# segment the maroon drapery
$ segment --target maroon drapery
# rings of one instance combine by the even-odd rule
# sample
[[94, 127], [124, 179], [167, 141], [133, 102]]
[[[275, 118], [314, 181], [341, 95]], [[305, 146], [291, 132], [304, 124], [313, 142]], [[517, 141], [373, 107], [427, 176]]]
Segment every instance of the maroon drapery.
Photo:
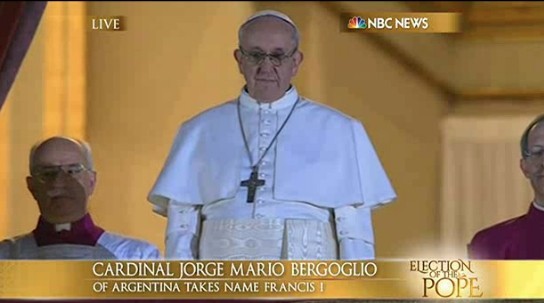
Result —
[[15, 79], [25, 56], [30, 46], [48, 1], [26, 1], [14, 2], [0, 1], [0, 111]]

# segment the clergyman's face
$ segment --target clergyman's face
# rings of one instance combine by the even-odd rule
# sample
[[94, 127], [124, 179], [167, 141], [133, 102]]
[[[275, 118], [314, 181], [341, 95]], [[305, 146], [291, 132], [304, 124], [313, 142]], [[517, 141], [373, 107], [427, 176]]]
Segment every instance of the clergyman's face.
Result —
[[[291, 84], [292, 78], [296, 75], [303, 58], [302, 52], [298, 51], [294, 37], [294, 30], [289, 24], [275, 17], [262, 17], [252, 21], [252, 22], [246, 26], [240, 42], [240, 49], [237, 49], [234, 54], [240, 71], [244, 76], [249, 94], [259, 102], [272, 102], [282, 97]], [[276, 58], [265, 57], [266, 54]]]
[[530, 181], [537, 198], [544, 199], [544, 123], [540, 123], [530, 131], [528, 138], [528, 151], [532, 155], [521, 160], [521, 168], [524, 174]]
[[87, 213], [88, 198], [93, 192], [96, 180], [96, 176], [94, 172], [87, 169], [88, 164], [82, 151], [82, 147], [75, 142], [63, 139], [52, 139], [42, 144], [35, 152], [31, 176], [27, 177], [27, 187], [37, 202], [42, 216], [47, 221], [53, 224], [67, 223], [77, 221]]

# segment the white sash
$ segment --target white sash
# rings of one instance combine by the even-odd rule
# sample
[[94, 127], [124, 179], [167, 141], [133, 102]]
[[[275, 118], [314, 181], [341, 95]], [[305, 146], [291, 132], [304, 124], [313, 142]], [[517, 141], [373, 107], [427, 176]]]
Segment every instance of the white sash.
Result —
[[291, 260], [334, 260], [338, 258], [337, 245], [334, 231], [330, 223], [313, 220], [289, 219], [220, 219], [216, 220], [204, 220], [200, 240], [199, 259], [204, 260], [278, 260], [282, 259]]

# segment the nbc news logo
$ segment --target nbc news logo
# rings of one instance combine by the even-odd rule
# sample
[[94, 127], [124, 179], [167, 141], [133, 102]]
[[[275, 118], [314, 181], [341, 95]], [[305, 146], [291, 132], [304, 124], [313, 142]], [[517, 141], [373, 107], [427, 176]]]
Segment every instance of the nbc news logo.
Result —
[[347, 12], [341, 14], [339, 24], [341, 32], [386, 33], [390, 32], [399, 33], [459, 33], [461, 30], [461, 16], [457, 13], [426, 13], [412, 12], [408, 13], [392, 12]]
[[387, 30], [395, 30], [418, 29], [426, 30], [429, 26], [429, 17], [424, 17], [421, 18], [417, 17], [392, 17], [388, 16], [382, 17], [369, 17], [365, 19], [358, 16], [352, 16], [349, 20], [347, 25], [348, 29]]
[[364, 19], [359, 16], [355, 16], [351, 18], [350, 18], [348, 22], [348, 28], [351, 29], [363, 29], [367, 28], [367, 25], [365, 19]]

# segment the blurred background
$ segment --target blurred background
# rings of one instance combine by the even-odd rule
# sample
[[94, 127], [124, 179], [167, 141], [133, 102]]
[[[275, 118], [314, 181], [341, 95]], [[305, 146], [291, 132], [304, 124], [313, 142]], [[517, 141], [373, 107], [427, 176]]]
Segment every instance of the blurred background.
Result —
[[[153, 213], [146, 197], [164, 162], [178, 127], [183, 121], [208, 108], [236, 97], [243, 84], [232, 54], [237, 45], [237, 29], [248, 16], [260, 9], [278, 9], [288, 14], [299, 26], [302, 36], [301, 47], [306, 57], [295, 83], [304, 96], [340, 110], [362, 121], [398, 194], [397, 202], [374, 211], [377, 258], [465, 257], [467, 244], [477, 230], [527, 212], [533, 194], [519, 167], [521, 134], [528, 123], [544, 110], [544, 59], [544, 2], [327, 2], [48, 2], [34, 38], [0, 113], [0, 239], [28, 232], [35, 227], [39, 209], [24, 185], [28, 170], [28, 152], [34, 142], [44, 137], [58, 134], [75, 136], [89, 141], [93, 149], [98, 176], [98, 184], [90, 205], [95, 221], [107, 230], [148, 240], [163, 249], [165, 219]], [[457, 34], [372, 34], [339, 32], [340, 12], [378, 12], [457, 12], [462, 14], [462, 32]], [[93, 31], [89, 21], [90, 16], [124, 16], [126, 31]]]

